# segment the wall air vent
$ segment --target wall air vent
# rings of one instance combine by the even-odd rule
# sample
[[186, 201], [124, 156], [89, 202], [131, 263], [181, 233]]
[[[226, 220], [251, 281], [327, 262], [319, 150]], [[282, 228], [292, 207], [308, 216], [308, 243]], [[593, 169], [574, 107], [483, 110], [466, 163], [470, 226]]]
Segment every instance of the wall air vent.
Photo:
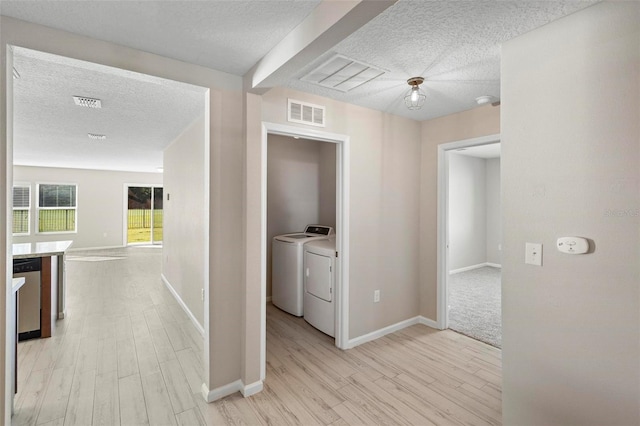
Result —
[[75, 105], [91, 108], [97, 108], [97, 109], [101, 108], [101, 100], [92, 98], [77, 96], [73, 96], [74, 101]]
[[328, 88], [334, 89], [343, 92], [348, 92], [384, 74], [384, 70], [341, 55], [336, 55], [300, 79], [303, 81], [313, 83]]
[[325, 107], [323, 106], [312, 104], [291, 99], [288, 99], [288, 121], [298, 123], [321, 127], [325, 127]]

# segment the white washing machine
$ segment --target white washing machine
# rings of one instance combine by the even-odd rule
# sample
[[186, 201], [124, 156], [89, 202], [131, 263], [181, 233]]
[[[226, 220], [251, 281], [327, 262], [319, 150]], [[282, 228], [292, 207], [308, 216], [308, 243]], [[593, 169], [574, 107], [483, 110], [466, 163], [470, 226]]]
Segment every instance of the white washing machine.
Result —
[[304, 232], [280, 235], [273, 238], [272, 245], [272, 303], [279, 308], [291, 314], [298, 316], [303, 316], [303, 248], [305, 244], [311, 241], [326, 239], [335, 234], [332, 227], [319, 225], [308, 225]]
[[336, 244], [335, 238], [313, 241], [304, 245], [304, 319], [313, 326], [331, 337], [335, 337], [335, 310]]

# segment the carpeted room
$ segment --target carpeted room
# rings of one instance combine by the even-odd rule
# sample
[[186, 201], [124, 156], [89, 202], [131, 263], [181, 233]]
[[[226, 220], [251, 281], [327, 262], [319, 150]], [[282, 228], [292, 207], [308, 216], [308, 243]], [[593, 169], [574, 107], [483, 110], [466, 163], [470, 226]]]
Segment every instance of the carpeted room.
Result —
[[448, 259], [449, 273], [447, 281], [447, 294], [448, 328], [496, 347], [501, 348], [501, 254], [500, 143], [496, 144], [465, 148], [448, 153]]

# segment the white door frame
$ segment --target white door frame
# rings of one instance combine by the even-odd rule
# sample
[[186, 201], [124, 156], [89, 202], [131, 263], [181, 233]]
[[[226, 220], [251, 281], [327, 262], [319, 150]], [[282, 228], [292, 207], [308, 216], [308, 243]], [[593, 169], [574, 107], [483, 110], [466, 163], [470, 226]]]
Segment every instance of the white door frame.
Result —
[[447, 283], [449, 267], [448, 251], [449, 239], [448, 206], [449, 201], [448, 196], [449, 185], [448, 176], [449, 170], [447, 152], [457, 150], [457, 149], [491, 144], [500, 142], [500, 133], [476, 138], [462, 140], [438, 145], [437, 213], [437, 325], [439, 329], [444, 329], [448, 328], [448, 310]]
[[263, 122], [262, 127], [261, 158], [262, 171], [261, 182], [261, 333], [261, 379], [264, 380], [266, 372], [266, 279], [267, 233], [267, 151], [268, 134], [296, 137], [333, 143], [337, 144], [336, 167], [336, 251], [338, 251], [336, 285], [336, 328], [335, 345], [339, 348], [344, 349], [348, 348], [349, 304], [349, 179], [349, 164], [350, 140], [349, 136], [282, 124]]

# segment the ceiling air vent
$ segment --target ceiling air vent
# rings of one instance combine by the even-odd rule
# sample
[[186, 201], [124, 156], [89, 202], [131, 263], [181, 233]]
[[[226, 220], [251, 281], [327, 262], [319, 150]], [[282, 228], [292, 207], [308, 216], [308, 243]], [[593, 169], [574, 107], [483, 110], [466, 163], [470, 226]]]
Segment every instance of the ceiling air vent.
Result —
[[384, 74], [385, 71], [371, 65], [340, 55], [336, 55], [303, 77], [302, 76], [301, 80], [319, 85], [323, 87], [334, 89], [344, 92], [348, 92]]
[[92, 98], [77, 96], [73, 96], [74, 101], [75, 105], [91, 108], [97, 108], [97, 109], [101, 108], [101, 100]]
[[88, 137], [93, 140], [106, 140], [107, 138], [107, 136], [103, 134], [100, 134], [88, 133]]
[[325, 108], [326, 107], [290, 99], [288, 99], [288, 121], [291, 122], [306, 124], [321, 127], [325, 127]]

